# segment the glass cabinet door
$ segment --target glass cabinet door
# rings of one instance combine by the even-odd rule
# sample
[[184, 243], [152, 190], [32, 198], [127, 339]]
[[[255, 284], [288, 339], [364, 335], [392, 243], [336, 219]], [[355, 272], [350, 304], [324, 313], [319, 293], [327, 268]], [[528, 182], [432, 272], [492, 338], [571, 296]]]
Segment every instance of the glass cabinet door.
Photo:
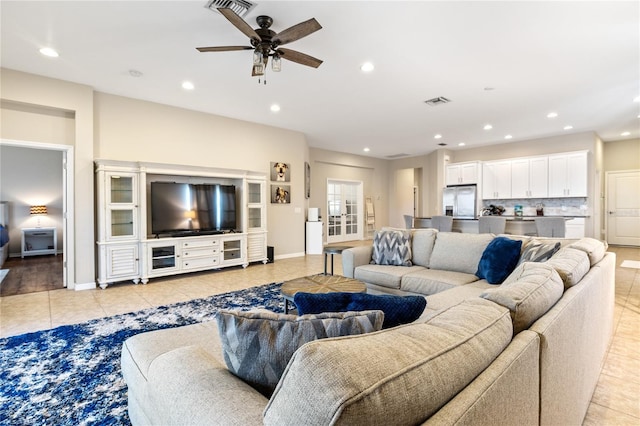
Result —
[[258, 182], [248, 182], [248, 204], [260, 204], [263, 202], [262, 197], [262, 183]]
[[137, 220], [137, 182], [135, 174], [119, 173], [108, 173], [106, 177], [106, 199], [107, 238], [110, 240], [119, 240], [137, 238], [138, 233]]
[[109, 178], [109, 186], [108, 195], [109, 197], [108, 204], [132, 204], [135, 202], [134, 195], [134, 176], [110, 175]]

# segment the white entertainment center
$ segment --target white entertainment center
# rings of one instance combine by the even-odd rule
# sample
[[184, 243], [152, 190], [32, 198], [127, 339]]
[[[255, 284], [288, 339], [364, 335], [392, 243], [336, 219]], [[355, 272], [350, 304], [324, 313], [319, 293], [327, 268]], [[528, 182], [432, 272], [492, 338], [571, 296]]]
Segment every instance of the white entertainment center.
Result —
[[[130, 280], [146, 284], [151, 278], [241, 265], [246, 268], [252, 261], [267, 263], [266, 174], [248, 171], [109, 160], [96, 160], [98, 248], [98, 285], [103, 289], [112, 283]], [[232, 231], [210, 233], [204, 232], [185, 233], [181, 235], [153, 235], [151, 229], [151, 213], [150, 192], [151, 182], [177, 182], [193, 184], [215, 184], [235, 186], [237, 228]], [[185, 222], [190, 220], [190, 212], [184, 211]]]

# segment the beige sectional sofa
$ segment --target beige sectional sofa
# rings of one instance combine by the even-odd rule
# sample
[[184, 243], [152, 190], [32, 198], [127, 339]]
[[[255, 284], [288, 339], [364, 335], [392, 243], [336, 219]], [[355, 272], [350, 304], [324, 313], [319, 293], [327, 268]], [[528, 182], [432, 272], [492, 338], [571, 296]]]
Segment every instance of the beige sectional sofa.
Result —
[[[145, 333], [129, 338], [122, 347], [122, 371], [128, 386], [129, 412], [133, 424], [308, 425], [508, 424], [581, 424], [587, 409], [611, 337], [613, 320], [615, 255], [607, 252], [604, 244], [592, 239], [558, 240], [564, 247], [545, 263], [523, 263], [500, 285], [491, 285], [473, 275], [482, 252], [495, 236], [488, 234], [439, 233], [434, 230], [415, 230], [412, 235], [412, 266], [371, 265], [372, 247], [358, 247], [343, 251], [343, 274], [364, 280], [372, 293], [423, 294], [428, 306], [420, 319], [414, 323], [362, 335], [324, 339], [307, 343], [295, 352], [271, 397], [266, 397], [229, 372], [224, 363], [216, 322], [212, 322]], [[510, 237], [523, 239], [523, 249], [540, 241], [526, 237]]]

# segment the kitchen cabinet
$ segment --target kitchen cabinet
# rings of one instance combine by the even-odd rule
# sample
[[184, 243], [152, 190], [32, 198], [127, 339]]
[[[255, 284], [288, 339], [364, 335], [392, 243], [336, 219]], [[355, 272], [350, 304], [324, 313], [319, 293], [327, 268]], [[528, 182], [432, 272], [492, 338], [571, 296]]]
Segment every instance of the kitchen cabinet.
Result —
[[476, 184], [479, 183], [479, 172], [480, 168], [478, 162], [469, 162], [467, 163], [455, 163], [446, 166], [445, 173], [445, 181], [446, 185]]
[[528, 198], [544, 198], [548, 196], [548, 157], [536, 157], [511, 160], [511, 198], [517, 199]]
[[587, 197], [587, 152], [576, 152], [549, 156], [549, 197]]
[[575, 218], [565, 221], [565, 238], [579, 239], [585, 236], [585, 218]]
[[482, 173], [482, 197], [484, 200], [499, 199], [506, 199], [511, 198], [511, 160], [502, 160], [504, 161], [487, 162], [483, 164]]

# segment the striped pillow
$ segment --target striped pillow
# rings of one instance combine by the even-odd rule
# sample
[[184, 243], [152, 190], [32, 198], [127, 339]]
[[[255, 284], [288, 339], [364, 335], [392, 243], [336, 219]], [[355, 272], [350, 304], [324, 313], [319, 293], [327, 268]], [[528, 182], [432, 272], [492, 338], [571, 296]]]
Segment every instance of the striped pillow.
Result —
[[373, 244], [372, 264], [385, 265], [408, 266], [412, 266], [411, 235], [408, 231], [396, 230], [384, 230], [375, 232]]

